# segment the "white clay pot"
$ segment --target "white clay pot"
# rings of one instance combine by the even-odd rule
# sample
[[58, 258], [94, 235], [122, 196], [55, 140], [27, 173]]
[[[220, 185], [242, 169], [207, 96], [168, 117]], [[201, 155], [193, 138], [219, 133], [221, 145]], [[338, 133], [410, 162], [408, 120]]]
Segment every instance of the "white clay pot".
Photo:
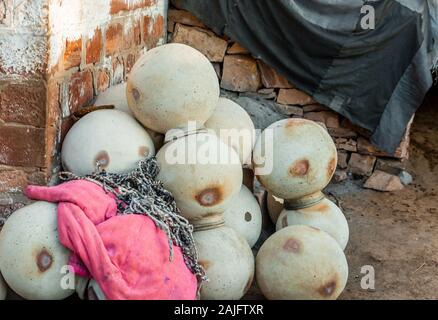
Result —
[[[336, 169], [337, 163], [337, 152], [335, 144], [329, 134], [319, 125], [312, 121], [301, 119], [287, 119], [275, 123], [266, 129], [259, 138], [254, 149], [253, 160], [257, 177], [261, 184], [278, 198], [290, 200], [302, 198], [318, 192], [326, 187], [330, 181]], [[270, 168], [272, 164], [272, 170], [261, 171], [262, 167]]]
[[80, 119], [71, 129], [68, 133], [64, 141], [62, 149], [62, 161], [64, 169], [80, 176], [87, 175], [97, 171], [98, 168], [103, 169], [111, 173], [128, 173], [137, 167], [139, 161], [146, 157], [155, 155], [155, 149], [154, 144], [148, 133], [137, 121], [127, 114], [118, 110], [100, 110], [91, 113]]
[[14, 212], [6, 222], [0, 234], [0, 269], [10, 288], [25, 299], [34, 300], [60, 300], [66, 298], [72, 294], [74, 290], [62, 287], [62, 279], [66, 274], [62, 272], [68, 264], [70, 252], [59, 243], [57, 228], [57, 205], [45, 202], [37, 202]]
[[234, 150], [222, 142], [214, 134], [200, 133], [183, 137], [168, 143], [158, 152], [157, 158], [160, 168], [160, 172], [157, 178], [163, 183], [165, 188], [172, 193], [183, 216], [195, 223], [203, 223], [210, 219], [215, 219], [227, 209], [233, 199], [240, 191], [243, 178], [242, 167], [237, 154]]
[[139, 121], [146, 127], [163, 134], [172, 129], [186, 127], [189, 121], [196, 121], [199, 127], [203, 126], [213, 113], [218, 103], [220, 89], [216, 73], [212, 65], [204, 55], [192, 47], [182, 44], [172, 43], [149, 50], [137, 61], [128, 77], [127, 88], [127, 96], [129, 107]]
[[[109, 88], [98, 96], [95, 102], [95, 105], [98, 106], [113, 105], [116, 109], [124, 112], [128, 114], [133, 117], [135, 116], [129, 108], [127, 99], [126, 94], [127, 83], [122, 83]], [[164, 135], [158, 133], [150, 129], [146, 128], [145, 129], [154, 143], [155, 149], [157, 152], [162, 146], [164, 142]]]
[[333, 300], [338, 298], [345, 288], [348, 276], [348, 267], [346, 258], [343, 251], [335, 240], [325, 232], [308, 226], [290, 226], [277, 232], [267, 240], [261, 248], [256, 259], [256, 275], [258, 286], [266, 298], [272, 300]]
[[251, 286], [254, 276], [254, 256], [246, 240], [232, 229], [228, 227], [223, 226], [218, 228], [202, 231], [196, 231], [194, 234], [195, 242], [198, 250], [199, 262], [204, 268], [209, 279], [209, 282], [203, 284], [201, 291], [201, 300], [239, 300], [244, 296]]
[[234, 198], [229, 207], [224, 213], [225, 225], [232, 228], [239, 234], [245, 238], [251, 248], [256, 244], [260, 236], [262, 227], [262, 216], [261, 209], [258, 202], [250, 190], [246, 186], [242, 186], [240, 193]]
[[7, 286], [1, 274], [0, 275], [0, 300], [5, 300], [7, 295]]
[[221, 139], [224, 142], [233, 148], [239, 155], [242, 164], [250, 163], [250, 159], [255, 142], [255, 127], [253, 122], [248, 113], [240, 106], [236, 103], [226, 98], [220, 97], [218, 105], [213, 114], [206, 123], [205, 127], [214, 131]]
[[349, 228], [347, 220], [341, 210], [331, 201], [325, 198], [323, 201], [311, 207], [294, 210], [283, 210], [277, 222], [277, 231], [292, 225], [305, 225], [317, 228], [327, 233], [335, 239], [344, 251], [348, 243], [349, 235]]

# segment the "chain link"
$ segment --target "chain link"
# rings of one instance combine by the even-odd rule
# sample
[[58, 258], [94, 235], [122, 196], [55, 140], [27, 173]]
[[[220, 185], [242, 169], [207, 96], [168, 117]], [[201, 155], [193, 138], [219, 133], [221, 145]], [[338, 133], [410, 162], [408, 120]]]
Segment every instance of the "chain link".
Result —
[[204, 281], [208, 281], [205, 271], [198, 261], [198, 254], [193, 236], [194, 227], [182, 216], [171, 193], [164, 188], [162, 183], [156, 179], [159, 172], [159, 166], [156, 158], [152, 157], [141, 161], [135, 170], [127, 174], [119, 174], [109, 173], [99, 168], [95, 168], [97, 173], [83, 177], [78, 176], [68, 172], [61, 172], [59, 176], [62, 181], [83, 180], [89, 181], [99, 185], [107, 192], [114, 194], [118, 200], [118, 210], [120, 215], [135, 214], [141, 214], [147, 216], [152, 219], [156, 226], [166, 233], [170, 250], [170, 261], [173, 261], [173, 245], [180, 247], [183, 253], [185, 263], [192, 273], [197, 276], [199, 288]]

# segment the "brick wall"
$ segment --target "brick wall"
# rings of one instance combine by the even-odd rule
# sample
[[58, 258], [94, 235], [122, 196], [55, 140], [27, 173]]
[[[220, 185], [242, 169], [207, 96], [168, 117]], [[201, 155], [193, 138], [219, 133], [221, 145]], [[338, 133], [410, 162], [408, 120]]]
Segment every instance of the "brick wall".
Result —
[[[403, 159], [408, 158], [409, 134], [408, 130], [404, 140], [395, 154], [389, 155], [374, 148], [369, 142], [370, 133], [363, 129], [354, 125], [349, 121], [326, 107], [317, 103], [305, 93], [299, 90], [291, 83], [262, 61], [255, 58], [243, 47], [229, 38], [219, 36], [203, 25], [201, 21], [186, 11], [170, 7], [168, 14], [168, 41], [187, 44], [199, 50], [207, 56], [215, 68], [221, 84], [222, 94], [234, 100], [247, 110], [256, 120], [260, 118], [262, 123], [255, 123], [260, 130], [267, 124], [265, 120], [274, 121], [289, 117], [310, 119], [324, 124], [337, 146], [339, 157], [338, 170], [335, 177], [338, 181], [344, 180], [349, 176], [367, 179], [376, 170], [382, 170], [387, 167], [393, 168], [390, 172], [404, 169]], [[259, 116], [255, 115], [253, 110], [263, 110], [256, 112], [263, 113]]]
[[112, 85], [122, 82], [143, 50], [149, 49], [165, 42], [166, 26], [167, 0], [68, 0], [0, 0], [0, 214], [10, 212], [26, 200], [21, 194], [27, 184], [47, 184], [56, 178], [60, 162], [60, 148], [63, 138], [74, 122], [72, 114], [82, 108], [91, 104], [96, 95]]

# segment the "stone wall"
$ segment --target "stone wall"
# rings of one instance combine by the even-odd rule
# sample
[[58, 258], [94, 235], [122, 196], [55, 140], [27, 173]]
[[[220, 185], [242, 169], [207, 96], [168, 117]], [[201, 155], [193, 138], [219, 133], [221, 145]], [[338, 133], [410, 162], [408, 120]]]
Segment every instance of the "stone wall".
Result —
[[376, 171], [383, 170], [392, 176], [378, 177], [381, 189], [403, 188], [394, 172], [403, 171], [403, 160], [408, 159], [409, 129], [404, 140], [394, 155], [389, 155], [374, 148], [369, 142], [370, 132], [354, 125], [349, 121], [326, 107], [316, 102], [308, 95], [298, 89], [291, 83], [262, 61], [254, 57], [243, 47], [227, 37], [220, 37], [209, 29], [198, 19], [186, 11], [170, 7], [168, 14], [168, 42], [184, 43], [197, 49], [207, 56], [215, 68], [221, 84], [222, 94], [234, 100], [248, 111], [252, 117], [258, 129], [262, 129], [274, 122], [287, 117], [310, 119], [324, 124], [337, 146], [339, 157], [338, 170], [335, 176], [336, 181], [346, 180], [348, 176], [366, 180]]
[[91, 104], [96, 95], [110, 86], [124, 81], [130, 69], [142, 52], [165, 42], [166, 26], [167, 0], [0, 0], [0, 215], [8, 213], [25, 202], [22, 192], [27, 184], [47, 184], [55, 181], [60, 167], [60, 148], [63, 138], [73, 123], [73, 113]]

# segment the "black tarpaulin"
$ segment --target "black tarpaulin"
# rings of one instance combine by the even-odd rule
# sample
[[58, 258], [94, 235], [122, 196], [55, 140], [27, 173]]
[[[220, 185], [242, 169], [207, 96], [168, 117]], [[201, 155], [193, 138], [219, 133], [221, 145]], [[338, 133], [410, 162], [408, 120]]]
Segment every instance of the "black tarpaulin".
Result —
[[[406, 131], [406, 127], [432, 85], [431, 69], [438, 56], [437, 32], [438, 0], [380, 0], [374, 1], [342, 0], [174, 0], [177, 7], [190, 11], [218, 34], [225, 34], [241, 44], [253, 54], [276, 69], [298, 88], [312, 95], [314, 99], [346, 117], [354, 123], [373, 132], [370, 141], [382, 150], [393, 153], [399, 145]], [[361, 26], [361, 8], [365, 5], [372, 5], [375, 10], [376, 22], [375, 29], [363, 30]]]

